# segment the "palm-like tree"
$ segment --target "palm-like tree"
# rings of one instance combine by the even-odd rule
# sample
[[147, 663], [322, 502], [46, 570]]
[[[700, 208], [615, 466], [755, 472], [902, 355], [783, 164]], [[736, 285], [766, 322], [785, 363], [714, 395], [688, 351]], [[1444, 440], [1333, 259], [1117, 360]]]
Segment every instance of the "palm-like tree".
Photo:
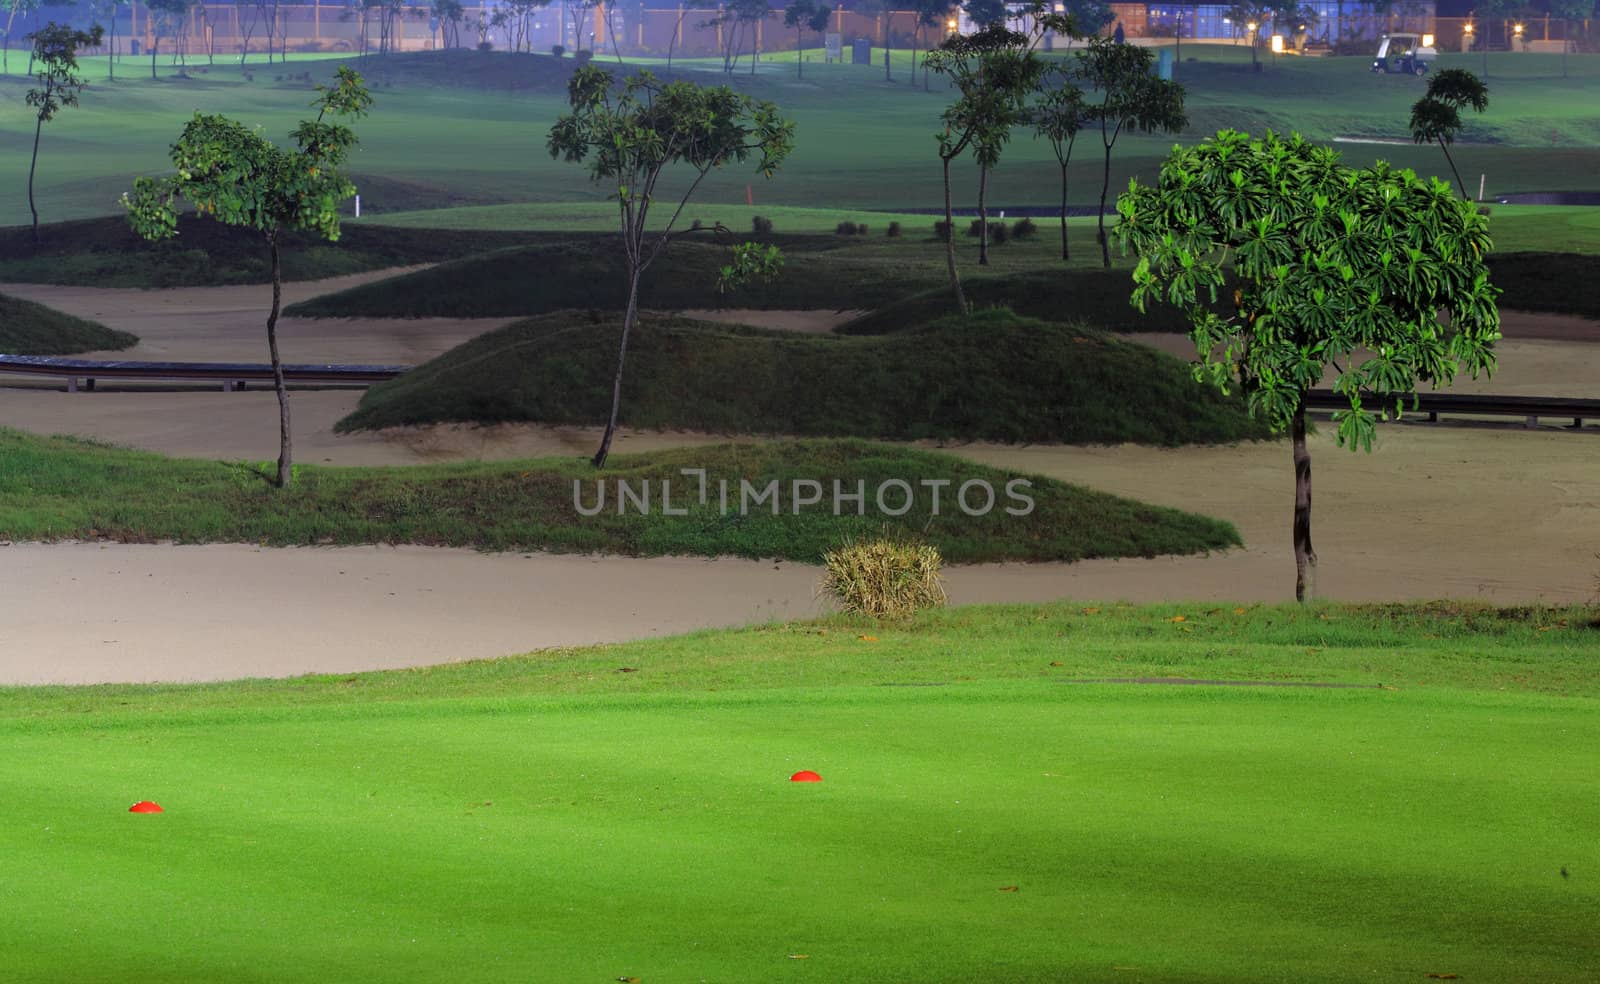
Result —
[[1444, 153], [1464, 198], [1470, 196], [1450, 153], [1449, 146], [1464, 125], [1459, 112], [1464, 106], [1480, 113], [1486, 110], [1488, 103], [1488, 90], [1484, 82], [1470, 72], [1460, 69], [1444, 69], [1431, 77], [1424, 97], [1412, 106], [1410, 121], [1411, 132], [1415, 143], [1437, 142]]

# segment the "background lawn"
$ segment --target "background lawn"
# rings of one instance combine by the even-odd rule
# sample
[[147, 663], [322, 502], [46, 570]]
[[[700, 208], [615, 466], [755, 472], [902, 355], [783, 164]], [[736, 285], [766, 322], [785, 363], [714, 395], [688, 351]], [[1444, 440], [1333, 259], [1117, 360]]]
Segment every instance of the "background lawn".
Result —
[[[1406, 980], [1453, 972], [1465, 980], [1591, 981], [1600, 970], [1596, 936], [1600, 744], [1593, 611], [1390, 608], [1110, 609], [1058, 605], [945, 612], [900, 629], [837, 620], [406, 672], [197, 687], [118, 687], [0, 691], [9, 818], [0, 835], [8, 864], [0, 954], [15, 981], [108, 981], [156, 965], [169, 979], [382, 980], [1270, 981]], [[1153, 666], [1214, 676], [1314, 677], [1387, 686], [1345, 690], [1070, 684], [1070, 678], [1133, 675]], [[141, 797], [162, 803], [160, 817], [125, 813]], [[820, 786], [785, 781], [802, 767], [822, 773]]]
[[[599, 201], [584, 169], [551, 160], [544, 146], [548, 128], [564, 107], [563, 81], [573, 62], [543, 55], [459, 52], [368, 58], [360, 65], [378, 96], [372, 115], [356, 125], [363, 144], [352, 165], [367, 214], [504, 202]], [[796, 152], [774, 181], [758, 180], [749, 169], [730, 168], [708, 180], [699, 199], [706, 204], [743, 204], [750, 184], [757, 204], [882, 209], [927, 208], [940, 203], [940, 175], [931, 137], [949, 93], [882, 79], [879, 66], [817, 66], [797, 83], [789, 66], [774, 60], [755, 75], [721, 76], [707, 61], [681, 67], [699, 81], [723, 81], [779, 103], [799, 124]], [[318, 59], [273, 66], [220, 64], [181, 80], [164, 64], [160, 81], [151, 81], [136, 59], [124, 63], [115, 82], [104, 81], [104, 60], [88, 59], [85, 72], [94, 83], [81, 104], [47, 126], [41, 153], [40, 208], [44, 222], [110, 214], [135, 175], [165, 171], [168, 147], [195, 110], [227, 112], [284, 140], [313, 97], [312, 85], [332, 73], [337, 59]], [[1295, 129], [1320, 142], [1342, 137], [1399, 140], [1399, 144], [1343, 144], [1347, 162], [1361, 164], [1380, 157], [1433, 174], [1449, 172], [1439, 148], [1409, 144], [1407, 112], [1425, 84], [1418, 79], [1372, 77], [1366, 58], [1278, 59], [1259, 75], [1249, 72], [1247, 51], [1229, 46], [1186, 45], [1178, 77], [1188, 88], [1191, 129], [1181, 139], [1196, 139], [1222, 127]], [[1518, 53], [1490, 57], [1490, 111], [1471, 118], [1455, 152], [1475, 193], [1479, 174], [1486, 174], [1489, 197], [1516, 191], [1600, 189], [1600, 133], [1595, 132], [1592, 107], [1600, 90], [1600, 56], [1571, 56], [1564, 80], [1559, 57]], [[1048, 147], [1019, 132], [991, 181], [990, 201], [999, 208], [1056, 201], [1059, 175]], [[19, 74], [1, 79], [0, 174], [26, 175], [33, 125], [20, 97], [29, 83]], [[1120, 139], [1113, 162], [1113, 195], [1134, 173], [1149, 178], [1175, 138], [1133, 135]], [[1086, 132], [1075, 155], [1072, 200], [1083, 204], [1099, 199], [1099, 136]], [[0, 225], [27, 222], [26, 202], [15, 196], [0, 203]], [[957, 202], [971, 205], [976, 195], [976, 172], [964, 166], [957, 175]], [[1438, 65], [1482, 72], [1476, 56], [1444, 55]]]

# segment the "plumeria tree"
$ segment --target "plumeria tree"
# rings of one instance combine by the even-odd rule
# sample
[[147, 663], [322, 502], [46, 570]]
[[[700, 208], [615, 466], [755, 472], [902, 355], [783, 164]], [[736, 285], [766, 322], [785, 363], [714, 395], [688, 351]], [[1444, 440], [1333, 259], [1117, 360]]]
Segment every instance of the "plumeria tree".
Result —
[[[1195, 146], [1173, 150], [1154, 185], [1133, 181], [1118, 202], [1118, 236], [1139, 255], [1131, 298], [1140, 311], [1151, 301], [1171, 303], [1187, 312], [1199, 361], [1194, 375], [1225, 390], [1239, 386], [1253, 415], [1264, 419], [1272, 431], [1291, 433], [1295, 476], [1293, 535], [1297, 600], [1314, 594], [1316, 556], [1311, 537], [1311, 467], [1307, 442], [1306, 395], [1330, 370], [1349, 407], [1334, 413], [1338, 444], [1371, 450], [1379, 417], [1399, 416], [1419, 384], [1447, 385], [1462, 368], [1474, 376], [1494, 369], [1493, 343], [1500, 337], [1496, 296], [1484, 260], [1491, 247], [1486, 219], [1437, 178], [1429, 182], [1380, 162], [1357, 171], [1341, 164], [1336, 150], [1269, 133], [1262, 139], [1227, 130]], [[1230, 268], [1237, 285], [1231, 295], [1232, 313], [1218, 313], [1217, 304]]]
[[803, 40], [803, 32], [807, 29], [820, 36], [826, 30], [828, 22], [833, 13], [833, 8], [820, 0], [792, 0], [784, 9], [784, 25], [796, 29], [797, 43], [796, 53], [797, 77], [803, 78], [804, 51]]
[[971, 35], [953, 34], [926, 58], [925, 69], [947, 76], [957, 91], [957, 99], [942, 113], [943, 129], [935, 134], [943, 171], [946, 253], [949, 278], [960, 311], [965, 314], [969, 308], [959, 278], [955, 258], [951, 171], [954, 161], [970, 150], [980, 166], [979, 199], [980, 263], [987, 262], [986, 190], [988, 173], [996, 164], [1012, 128], [1025, 118], [1028, 97], [1036, 88], [1045, 66], [1030, 47], [1029, 37], [996, 22]]
[[1088, 87], [1094, 91], [1096, 100], [1091, 105], [1091, 115], [1101, 136], [1104, 153], [1104, 169], [1097, 230], [1104, 267], [1111, 267], [1110, 249], [1104, 218], [1109, 189], [1112, 151], [1120, 135], [1125, 131], [1158, 132], [1176, 132], [1188, 125], [1184, 108], [1184, 88], [1177, 83], [1159, 78], [1154, 71], [1155, 58], [1150, 49], [1101, 37], [1089, 39], [1087, 50], [1078, 52], [1078, 73]]
[[1413, 105], [1409, 123], [1415, 143], [1436, 142], [1443, 152], [1464, 198], [1471, 197], [1448, 148], [1463, 127], [1459, 110], [1468, 107], [1480, 113], [1486, 110], [1488, 103], [1488, 87], [1473, 74], [1464, 69], [1443, 69], [1430, 77], [1425, 96]]
[[244, 227], [258, 234], [270, 258], [272, 296], [266, 331], [279, 407], [280, 447], [275, 484], [284, 488], [292, 482], [292, 445], [289, 404], [276, 333], [281, 303], [281, 237], [288, 231], [304, 231], [334, 242], [340, 237], [339, 206], [357, 190], [340, 170], [358, 141], [350, 127], [327, 119], [364, 116], [373, 101], [359, 73], [340, 65], [333, 86], [318, 86], [317, 118], [301, 122], [291, 136], [293, 148], [281, 148], [255, 130], [221, 115], [196, 113], [170, 151], [176, 174], [160, 180], [142, 176], [122, 199], [134, 231], [153, 241], [177, 235], [176, 201], [180, 198], [192, 205], [198, 215], [232, 226]]
[[1039, 97], [1030, 109], [1030, 118], [1036, 137], [1049, 141], [1060, 170], [1060, 235], [1063, 261], [1070, 259], [1067, 222], [1069, 166], [1077, 135], [1093, 118], [1083, 91], [1078, 85], [1074, 66], [1069, 62], [1053, 66]]
[[43, 124], [53, 119], [60, 109], [78, 105], [78, 93], [87, 83], [78, 73], [77, 54], [81, 49], [99, 47], [104, 31], [97, 23], [86, 32], [52, 22], [27, 37], [32, 47], [37, 87], [30, 89], [25, 96], [26, 104], [35, 110], [36, 127], [28, 180], [28, 197], [32, 221], [32, 239], [36, 246], [39, 240], [39, 224], [34, 192], [34, 183]]
[[[725, 86], [707, 87], [688, 82], [664, 83], [647, 70], [628, 77], [619, 85], [611, 71], [590, 65], [577, 69], [567, 85], [571, 111], [559, 118], [549, 134], [547, 146], [552, 157], [587, 165], [592, 179], [609, 187], [619, 207], [620, 233], [627, 276], [626, 301], [609, 417], [601, 443], [591, 462], [597, 468], [604, 466], [616, 430], [629, 340], [638, 316], [638, 295], [642, 275], [676, 237], [675, 226], [683, 210], [708, 175], [726, 165], [754, 160], [757, 172], [770, 178], [792, 151], [794, 124], [780, 116], [777, 105], [742, 95]], [[719, 288], [726, 290], [748, 276], [771, 272], [779, 260], [778, 251], [750, 246], [735, 252], [734, 262], [723, 270]], [[681, 173], [684, 177], [665, 225], [652, 230], [650, 222], [662, 178]]]

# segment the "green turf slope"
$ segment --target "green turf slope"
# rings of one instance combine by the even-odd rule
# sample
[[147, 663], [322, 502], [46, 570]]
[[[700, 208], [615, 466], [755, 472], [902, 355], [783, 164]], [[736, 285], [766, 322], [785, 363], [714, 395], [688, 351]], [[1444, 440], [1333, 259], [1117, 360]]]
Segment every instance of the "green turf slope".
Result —
[[[1022, 318], [1003, 310], [989, 310], [890, 335], [865, 338], [805, 335], [663, 317], [645, 317], [630, 342], [621, 416], [626, 426], [748, 434], [826, 435], [900, 439], [955, 438], [1021, 442], [1186, 444], [1228, 442], [1265, 436], [1236, 398], [1227, 398], [1195, 382], [1182, 362], [1154, 350], [1092, 330]], [[353, 413], [336, 426], [342, 431], [450, 421], [603, 424], [607, 418], [620, 321], [567, 312], [523, 321], [483, 335], [394, 380], [370, 388]]]
[[16, 355], [66, 355], [86, 352], [122, 350], [137, 344], [139, 338], [131, 333], [109, 329], [98, 323], [68, 315], [37, 303], [0, 294], [0, 353]]
[[[7, 891], [0, 896], [8, 980], [121, 981], [137, 966], [170, 980], [373, 981], [825, 981], [831, 984], [1106, 981], [1152, 984], [1430, 979], [1586, 984], [1600, 977], [1600, 847], [1600, 733], [1592, 630], [1561, 609], [1464, 628], [1461, 612], [1323, 607], [1089, 609], [1064, 604], [948, 611], [904, 629], [833, 620], [391, 673], [219, 685], [0, 690]], [[1099, 686], [1070, 680], [1130, 676], [1135, 665], [1367, 683], [1366, 688]], [[141, 798], [160, 802], [162, 815], [126, 813]], [[822, 783], [787, 782], [801, 768], [820, 772]]]
[[[572, 308], [614, 311], [626, 307], [626, 267], [614, 237], [593, 236], [567, 242], [517, 247], [461, 260], [324, 295], [291, 306], [286, 313], [303, 317], [496, 317], [537, 315]], [[861, 256], [851, 241], [826, 237], [786, 237], [784, 270], [773, 282], [752, 284], [724, 298], [716, 292], [718, 270], [729, 261], [729, 246], [697, 242], [677, 242], [649, 267], [641, 281], [641, 305], [664, 310], [710, 308], [723, 305], [767, 309], [843, 309], [875, 307], [929, 286], [934, 276], [917, 247], [909, 269], [904, 255]]]
[[[268, 467], [170, 458], [61, 438], [39, 438], [0, 428], [0, 538], [11, 540], [106, 539], [127, 541], [244, 542], [277, 545], [400, 543], [643, 555], [730, 555], [818, 562], [824, 552], [847, 540], [889, 531], [930, 541], [948, 561], [1053, 560], [1199, 553], [1239, 545], [1239, 534], [1228, 522], [1146, 504], [1035, 476], [1019, 476], [943, 454], [855, 441], [823, 440], [726, 445], [613, 456], [603, 474], [576, 458], [384, 468], [300, 467], [290, 489], [276, 490], [264, 480]], [[936, 509], [923, 482], [944, 481], [952, 491], [971, 480], [989, 484], [996, 496], [989, 508], [976, 489], [968, 500], [977, 517], [960, 509], [950, 490]], [[758, 491], [777, 481], [783, 506], [742, 505], [743, 481]], [[815, 481], [831, 493], [816, 504], [795, 508], [797, 480]], [[897, 517], [904, 494], [890, 490], [880, 509], [875, 491], [894, 480], [924, 491]], [[647, 491], [651, 510], [620, 508], [618, 482]], [[860, 509], [844, 502], [836, 516], [831, 495], [836, 480], [844, 490], [871, 489]], [[686, 467], [707, 471], [708, 502], [698, 503]], [[1022, 516], [1005, 510], [1026, 508], [1007, 489], [1019, 477], [1034, 505]], [[662, 489], [671, 482], [672, 508], [688, 510], [683, 516], [666, 515]], [[597, 516], [579, 513], [574, 496], [590, 511], [603, 501]], [[724, 509], [719, 488], [725, 480], [731, 489]]]

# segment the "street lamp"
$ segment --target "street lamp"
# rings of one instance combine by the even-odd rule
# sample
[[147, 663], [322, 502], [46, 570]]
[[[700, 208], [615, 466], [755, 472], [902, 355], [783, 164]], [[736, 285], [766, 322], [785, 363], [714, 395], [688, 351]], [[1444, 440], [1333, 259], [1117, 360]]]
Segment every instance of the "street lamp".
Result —
[[1256, 33], [1259, 25], [1254, 20], [1247, 22], [1246, 26], [1249, 38], [1250, 49], [1252, 58], [1252, 66], [1254, 71], [1260, 71], [1257, 52], [1256, 48], [1257, 44], [1257, 37]]
[[1523, 39], [1524, 25], [1521, 23], [1516, 23], [1513, 27], [1515, 38], [1520, 43]]

